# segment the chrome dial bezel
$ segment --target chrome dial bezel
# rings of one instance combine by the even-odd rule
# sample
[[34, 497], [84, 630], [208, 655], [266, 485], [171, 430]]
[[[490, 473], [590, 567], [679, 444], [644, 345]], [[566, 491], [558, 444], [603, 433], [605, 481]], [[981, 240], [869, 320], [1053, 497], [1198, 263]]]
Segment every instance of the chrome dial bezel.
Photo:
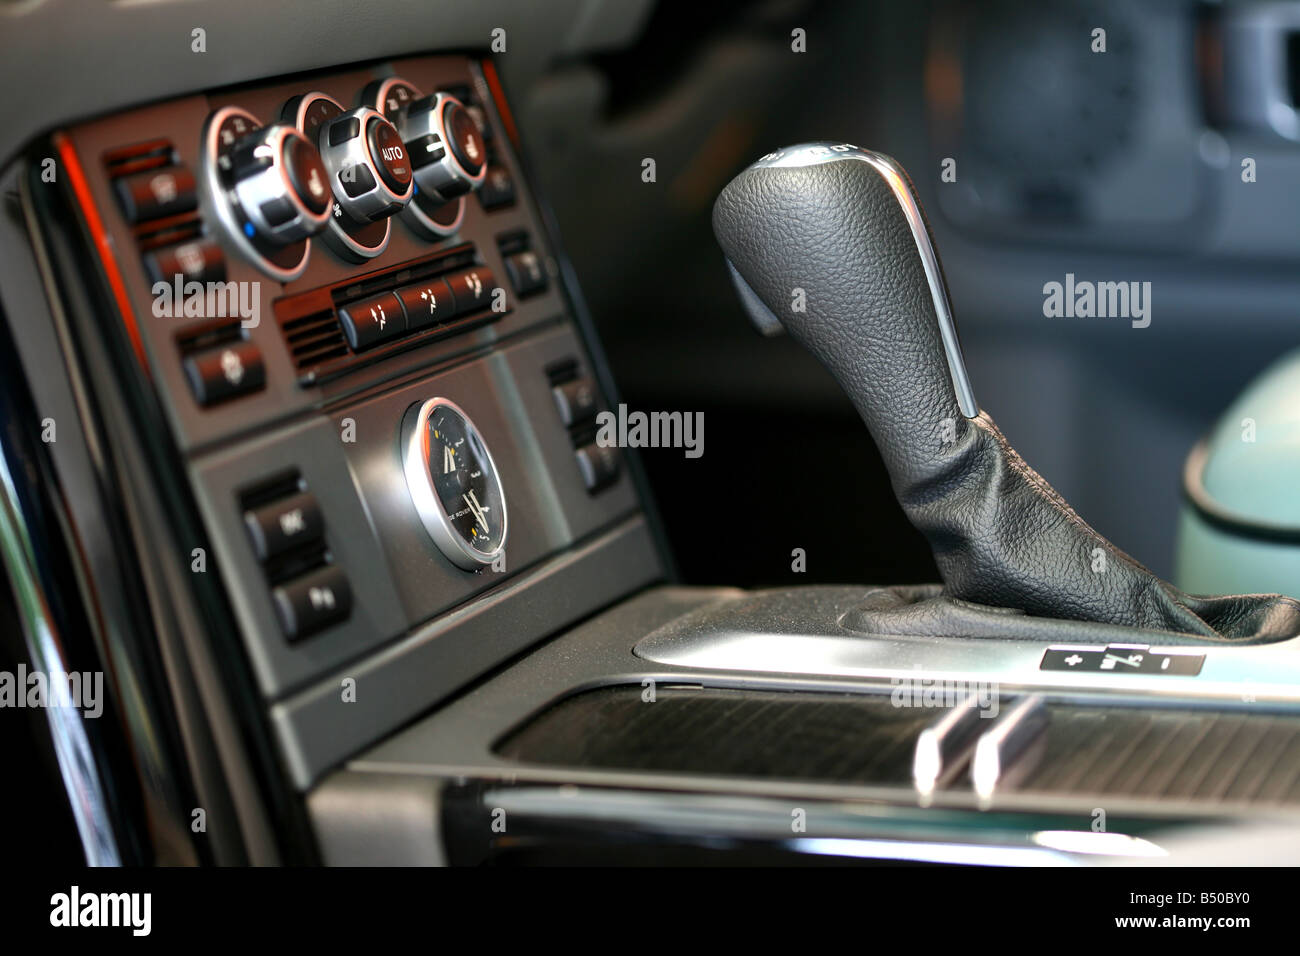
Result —
[[[466, 570], [477, 570], [492, 563], [504, 553], [508, 538], [508, 508], [498, 469], [485, 440], [466, 412], [454, 402], [442, 397], [435, 397], [411, 408], [408, 412], [402, 435], [402, 451], [404, 475], [413, 504], [421, 522], [441, 553], [457, 566]], [[486, 460], [500, 505], [501, 537], [497, 547], [490, 552], [484, 552], [472, 547], [454, 527], [436, 491], [429, 459], [428, 431], [430, 418], [438, 408], [446, 408], [458, 415], [464, 424], [466, 434], [475, 438]]]
[[[225, 106], [211, 113], [205, 121], [201, 132], [198, 160], [198, 187], [200, 208], [205, 220], [219, 225], [225, 238], [244, 258], [273, 279], [287, 283], [302, 275], [310, 259], [310, 242], [307, 236], [283, 245], [285, 251], [301, 244], [301, 255], [289, 265], [278, 265], [244, 232], [244, 223], [249, 222], [257, 229], [257, 221], [244, 209], [235, 190], [226, 186], [219, 165], [222, 152], [217, 138], [224, 123], [232, 117], [242, 117], [260, 130], [267, 127], [251, 113], [237, 106]], [[286, 188], [292, 195], [292, 201], [301, 204], [290, 184], [286, 183]], [[277, 161], [267, 172], [278, 170], [284, 175], [282, 164]], [[329, 217], [329, 209], [319, 220], [322, 228]], [[310, 223], [318, 219], [302, 206]], [[283, 140], [282, 135], [277, 138], [277, 144]]]

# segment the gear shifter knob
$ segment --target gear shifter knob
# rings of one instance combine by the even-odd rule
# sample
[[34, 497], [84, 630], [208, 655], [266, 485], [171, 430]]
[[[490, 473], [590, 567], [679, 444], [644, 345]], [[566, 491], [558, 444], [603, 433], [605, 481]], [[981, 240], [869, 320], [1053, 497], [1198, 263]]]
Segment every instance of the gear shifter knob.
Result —
[[764, 156], [726, 186], [714, 209], [714, 228], [743, 303], [759, 329], [769, 334], [784, 328], [831, 370], [866, 422], [896, 476], [942, 450], [941, 433], [954, 434], [961, 419], [975, 417], [979, 412], [964, 364], [943, 275], [925, 218], [905, 171], [890, 157], [850, 145], [826, 142], [789, 147]]
[[[874, 436], [902, 509], [928, 540], [944, 583], [944, 598], [995, 609], [1003, 622], [1008, 608], [1035, 618], [1138, 627], [1209, 640], [1275, 640], [1300, 634], [1300, 601], [1280, 596], [1193, 597], [1164, 582], [1094, 531], [1009, 445], [989, 416], [978, 409], [964, 365], [941, 268], [925, 218], [905, 171], [887, 156], [844, 143], [816, 143], [784, 148], [761, 158], [725, 187], [714, 206], [713, 224], [744, 306], [761, 331], [786, 330], [833, 373]], [[953, 628], [952, 603], [931, 614], [914, 615], [927, 626]], [[1038, 625], [1026, 620], [1025, 633]]]

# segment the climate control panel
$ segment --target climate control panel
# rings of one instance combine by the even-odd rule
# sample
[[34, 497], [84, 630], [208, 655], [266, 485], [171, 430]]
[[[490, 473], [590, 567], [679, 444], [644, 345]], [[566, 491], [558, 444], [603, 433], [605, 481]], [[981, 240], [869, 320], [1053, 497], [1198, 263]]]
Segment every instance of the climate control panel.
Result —
[[410, 82], [394, 77], [369, 84], [356, 95], [361, 104], [350, 109], [328, 93], [315, 90], [291, 96], [279, 109], [279, 121], [265, 126], [249, 111], [237, 106], [223, 106], [205, 120], [199, 155], [201, 204], [224, 242], [266, 275], [285, 282], [298, 278], [307, 267], [310, 237], [318, 234], [342, 261], [360, 263], [379, 256], [387, 248], [391, 232], [390, 217], [411, 210], [403, 218], [418, 236], [435, 241], [453, 235], [464, 219], [464, 196], [483, 184], [487, 174], [488, 152], [482, 127], [462, 101], [447, 91], [424, 95]]

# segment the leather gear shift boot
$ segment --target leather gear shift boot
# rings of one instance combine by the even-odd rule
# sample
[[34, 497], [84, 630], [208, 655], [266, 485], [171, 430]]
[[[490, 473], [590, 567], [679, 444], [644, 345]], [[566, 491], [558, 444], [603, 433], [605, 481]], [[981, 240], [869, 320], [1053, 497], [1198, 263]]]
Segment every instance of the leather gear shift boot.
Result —
[[1300, 601], [1278, 595], [1190, 596], [1157, 576], [1092, 529], [1049, 484], [1018, 455], [986, 413], [968, 420], [946, 457], [932, 461], [928, 475], [913, 475], [906, 484], [895, 483], [895, 492], [907, 516], [929, 541], [944, 584], [941, 594], [910, 594], [892, 606], [879, 599], [844, 623], [854, 629], [885, 633], [1035, 638], [1047, 641], [1132, 642], [1135, 636], [1111, 632], [1086, 639], [1077, 628], [1051, 627], [1035, 618], [1094, 623], [1159, 632], [1142, 639], [1143, 643], [1186, 643], [1188, 637], [1210, 641], [1265, 642], [1285, 639], [1300, 633]]

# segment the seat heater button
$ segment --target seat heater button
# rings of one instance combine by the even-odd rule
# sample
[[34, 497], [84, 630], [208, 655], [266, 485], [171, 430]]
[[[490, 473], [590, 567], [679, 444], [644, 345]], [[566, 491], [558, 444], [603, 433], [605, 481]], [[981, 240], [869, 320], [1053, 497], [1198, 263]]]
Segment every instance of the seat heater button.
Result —
[[132, 224], [194, 210], [198, 205], [196, 182], [191, 172], [185, 166], [169, 166], [117, 179], [113, 184], [119, 203], [126, 218]]
[[201, 239], [190, 242], [151, 251], [143, 255], [144, 263], [151, 285], [160, 281], [172, 283], [179, 274], [185, 282], [223, 281], [226, 274], [224, 257], [219, 245], [211, 239]]

